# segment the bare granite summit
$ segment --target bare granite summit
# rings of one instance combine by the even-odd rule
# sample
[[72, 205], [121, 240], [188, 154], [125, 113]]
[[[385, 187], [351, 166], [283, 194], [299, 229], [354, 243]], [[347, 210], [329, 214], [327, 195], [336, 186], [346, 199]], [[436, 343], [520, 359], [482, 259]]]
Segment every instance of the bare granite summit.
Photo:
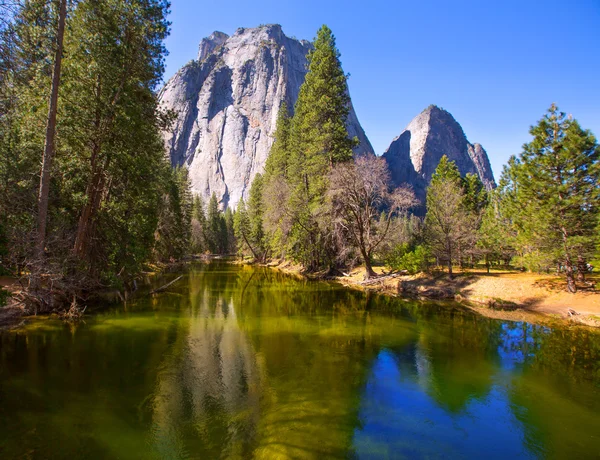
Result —
[[[185, 165], [188, 169], [193, 191], [208, 199], [214, 191], [222, 207], [235, 207], [241, 198], [247, 199], [252, 180], [257, 173], [262, 173], [273, 142], [273, 136], [280, 105], [285, 101], [289, 107], [293, 107], [307, 72], [307, 54], [311, 47], [310, 42], [287, 37], [279, 25], [268, 25], [255, 28], [239, 28], [232, 37], [217, 31], [201, 41], [199, 48], [198, 59], [187, 64], [169, 80], [159, 94], [160, 105], [175, 112], [176, 120], [169, 130], [162, 134], [173, 166]], [[352, 106], [347, 123], [350, 136], [357, 136], [361, 143], [355, 150], [355, 154], [373, 153], [372, 147], [359, 123]]]
[[461, 174], [473, 173], [479, 176], [485, 187], [489, 190], [495, 187], [495, 182], [487, 154], [481, 145], [469, 143], [460, 125], [450, 113], [432, 104], [413, 119], [399, 136], [393, 140], [383, 156], [388, 163], [393, 181], [395, 185], [408, 184], [413, 186], [418, 197], [423, 200], [425, 196], [425, 190], [442, 156], [446, 155], [450, 160], [455, 161]]

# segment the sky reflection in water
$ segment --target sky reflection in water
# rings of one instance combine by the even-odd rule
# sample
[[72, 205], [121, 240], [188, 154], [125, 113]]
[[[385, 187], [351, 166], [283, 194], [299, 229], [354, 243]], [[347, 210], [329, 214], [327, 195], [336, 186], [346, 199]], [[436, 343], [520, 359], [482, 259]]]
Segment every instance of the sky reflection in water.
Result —
[[87, 318], [85, 324], [70, 326], [54, 321], [35, 321], [23, 329], [0, 333], [0, 453], [3, 458], [26, 457], [120, 458], [349, 458], [477, 458], [484, 453], [487, 458], [592, 458], [600, 455], [600, 334], [584, 329], [557, 329], [479, 318], [455, 305], [433, 305], [363, 294], [329, 284], [305, 282], [267, 269], [215, 264], [195, 266], [171, 291], [152, 297], [143, 297]]

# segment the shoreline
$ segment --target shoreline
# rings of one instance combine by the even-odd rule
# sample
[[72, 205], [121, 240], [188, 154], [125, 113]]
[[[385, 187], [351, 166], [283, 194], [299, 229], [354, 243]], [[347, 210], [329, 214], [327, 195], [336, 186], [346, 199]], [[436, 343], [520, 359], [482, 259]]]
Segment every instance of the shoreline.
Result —
[[[434, 276], [425, 274], [411, 275], [383, 273], [382, 267], [376, 267], [376, 271], [383, 276], [364, 282], [364, 268], [358, 267], [343, 276], [326, 276], [322, 274], [307, 274], [301, 266], [287, 261], [256, 264], [247, 260], [230, 259], [226, 261], [233, 264], [261, 266], [312, 281], [331, 281], [348, 288], [368, 292], [374, 292], [382, 295], [426, 301], [455, 301], [470, 311], [485, 317], [508, 321], [522, 321], [542, 325], [583, 326], [600, 329], [600, 292], [593, 288], [573, 294], [566, 293], [561, 287], [562, 280], [555, 276], [498, 271], [489, 274], [481, 272], [460, 272], [452, 281], [445, 275]], [[8, 304], [0, 309], [0, 329], [11, 329], [20, 327], [29, 316], [14, 299], [9, 298]], [[222, 257], [191, 257], [178, 262], [152, 267], [156, 270], [143, 275], [155, 276], [171, 271], [174, 267], [187, 265], [191, 262], [210, 261]], [[0, 281], [0, 287], [9, 288], [19, 282], [16, 278], [2, 277]], [[516, 292], [511, 292], [506, 286], [514, 286]], [[568, 310], [574, 310], [578, 313], [570, 316]], [[46, 315], [36, 315], [50, 317], [56, 314], [50, 313]], [[523, 297], [525, 291], [530, 297]]]
[[[356, 268], [345, 276], [323, 277], [304, 273], [302, 267], [288, 262], [275, 264], [271, 263], [263, 265], [292, 275], [301, 276], [307, 279], [332, 281], [352, 289], [374, 292], [387, 296], [408, 298], [426, 301], [455, 301], [470, 310], [485, 317], [509, 321], [522, 321], [543, 325], [584, 326], [599, 329], [600, 325], [600, 292], [596, 289], [570, 294], [556, 286], [563, 282], [559, 277], [548, 275], [541, 275], [500, 271], [488, 274], [475, 272], [458, 274], [452, 281], [445, 275], [435, 277], [426, 274], [385, 276], [378, 281], [377, 277], [364, 284], [364, 268]], [[505, 288], [507, 284], [516, 284], [521, 291], [537, 295], [537, 297], [509, 294]], [[575, 310], [577, 314], [569, 316], [568, 309]], [[496, 286], [492, 285], [498, 280], [505, 281]]]

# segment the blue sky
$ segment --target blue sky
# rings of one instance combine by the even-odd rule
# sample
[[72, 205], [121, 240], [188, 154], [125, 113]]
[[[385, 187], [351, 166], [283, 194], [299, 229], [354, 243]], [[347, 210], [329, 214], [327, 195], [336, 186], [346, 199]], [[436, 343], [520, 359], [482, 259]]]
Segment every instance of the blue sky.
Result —
[[358, 117], [377, 154], [381, 154], [417, 113], [434, 103], [451, 112], [463, 128], [470, 142], [480, 142], [488, 152], [496, 178], [510, 155], [521, 151], [522, 144], [530, 139], [528, 130], [553, 102], [579, 120], [583, 127], [600, 137], [600, 0], [519, 0], [488, 1], [410, 0], [329, 1], [325, 0], [277, 1], [218, 1], [172, 0], [172, 32], [167, 41], [168, 50], [166, 79], [197, 54], [199, 40], [216, 30], [231, 34], [239, 27], [253, 27], [260, 24], [280, 23], [286, 35], [312, 40], [321, 24], [327, 24], [335, 34], [344, 70], [351, 75], [349, 80], [350, 92]]

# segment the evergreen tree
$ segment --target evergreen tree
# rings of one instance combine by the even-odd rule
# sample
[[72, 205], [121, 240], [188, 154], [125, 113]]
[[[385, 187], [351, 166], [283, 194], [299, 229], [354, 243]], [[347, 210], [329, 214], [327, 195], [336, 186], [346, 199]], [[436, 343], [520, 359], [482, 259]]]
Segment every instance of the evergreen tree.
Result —
[[60, 88], [64, 37], [67, 12], [67, 0], [59, 0], [56, 37], [56, 47], [53, 65], [52, 82], [49, 97], [49, 108], [46, 123], [45, 137], [39, 188], [37, 212], [36, 252], [35, 256], [37, 260], [33, 268], [30, 281], [34, 289], [39, 289], [40, 276], [43, 269], [46, 243], [46, 231], [47, 227], [51, 170], [52, 164], [55, 154], [56, 131], [59, 89]]
[[600, 164], [600, 150], [596, 140], [590, 131], [582, 129], [577, 121], [563, 113], [553, 104], [543, 118], [530, 130], [533, 140], [523, 146], [523, 152], [517, 157], [512, 158], [504, 172], [501, 183], [511, 219], [524, 237], [519, 243], [538, 247], [545, 253], [551, 255], [565, 270], [568, 292], [576, 292], [575, 265], [579, 267], [579, 273], [583, 276], [587, 258], [592, 256], [598, 215]]
[[206, 227], [206, 231], [205, 233], [208, 250], [213, 254], [217, 254], [221, 253], [222, 244], [221, 240], [222, 236], [221, 229], [221, 214], [218, 205], [218, 201], [215, 193], [213, 191], [207, 208]]
[[[0, 194], [9, 201], [0, 200], [0, 214], [9, 227], [9, 261], [16, 267], [25, 263], [35, 268], [31, 241], [43, 241], [43, 232], [37, 230], [45, 219], [47, 237], [44, 244], [44, 270], [53, 275], [55, 292], [64, 292], [71, 303], [71, 293], [78, 293], [109, 282], [121, 283], [132, 277], [151, 256], [164, 196], [170, 194], [170, 166], [164, 156], [164, 147], [160, 134], [161, 122], [155, 90], [162, 77], [165, 51], [163, 41], [168, 32], [168, 3], [162, 0], [102, 1], [83, 0], [70, 3], [64, 30], [64, 53], [60, 53], [57, 36], [63, 3], [31, 0], [22, 4], [11, 25], [2, 32], [0, 39]], [[51, 80], [56, 57], [62, 56], [60, 88], [48, 113], [49, 88], [53, 87]], [[46, 157], [40, 194], [39, 163], [45, 149]], [[39, 202], [41, 208], [39, 224], [32, 212]], [[47, 200], [47, 220], [42, 217]], [[43, 134], [55, 132], [54, 140]], [[55, 111], [56, 129], [52, 127]]]
[[226, 251], [227, 254], [233, 254], [237, 251], [237, 247], [234, 229], [234, 214], [229, 206], [225, 212], [223, 216], [224, 222], [225, 222], [227, 246]]
[[290, 138], [291, 120], [287, 104], [284, 101], [279, 109], [274, 138], [275, 138], [265, 165], [265, 181], [267, 182], [272, 179], [277, 178], [287, 178], [289, 158], [291, 151]]
[[[157, 175], [164, 172], [164, 159], [157, 156], [164, 155], [160, 136], [155, 89], [160, 82], [164, 68], [165, 49], [163, 41], [169, 31], [166, 16], [169, 4], [164, 0], [136, 0], [125, 2], [110, 0], [99, 2], [88, 0], [79, 3], [71, 18], [70, 39], [66, 41], [65, 78], [65, 90], [69, 96], [69, 103], [65, 105], [63, 129], [69, 141], [69, 151], [83, 141], [87, 147], [78, 155], [72, 155], [80, 161], [62, 164], [76, 175], [85, 179], [85, 190], [81, 201], [73, 252], [81, 260], [93, 265], [98, 261], [92, 255], [99, 250], [91, 245], [104, 218], [119, 220], [124, 218], [120, 205], [112, 209], [113, 216], [105, 215], [111, 206], [107, 199], [131, 200], [138, 203], [160, 199], [161, 191], [152, 188], [153, 181], [158, 179]], [[130, 228], [124, 223], [120, 230], [128, 232]], [[129, 213], [141, 207], [134, 205], [129, 207]], [[133, 186], [132, 182], [141, 182], [139, 187]], [[122, 190], [117, 190], [121, 184], [125, 186]]]
[[38, 203], [40, 161], [44, 138], [44, 126], [49, 98], [50, 78], [55, 51], [57, 24], [57, 11], [55, 4], [42, 0], [32, 0], [15, 5], [13, 20], [5, 23], [0, 34], [0, 197], [0, 220], [5, 223], [5, 229], [10, 248], [4, 262], [20, 270], [20, 266], [33, 259], [32, 243], [36, 216], [33, 211]]
[[437, 167], [432, 176], [431, 183], [432, 184], [446, 180], [451, 182], [462, 188], [462, 181], [460, 173], [458, 168], [455, 162], [450, 160], [446, 155], [443, 155], [439, 162]]
[[488, 204], [488, 194], [482, 182], [477, 174], [467, 173], [463, 179], [463, 187], [465, 195], [465, 205], [468, 211], [479, 217]]
[[195, 195], [193, 199], [193, 206], [191, 227], [191, 248], [194, 253], [202, 253], [206, 251], [207, 247], [205, 234], [206, 228], [206, 218], [203, 199], [201, 195]]
[[155, 251], [159, 260], [179, 259], [189, 252], [191, 240], [191, 226], [193, 202], [190, 189], [187, 169], [180, 167], [172, 170], [168, 180], [167, 193], [164, 195], [156, 233], [156, 240]]
[[350, 139], [346, 127], [346, 122], [349, 111], [349, 100], [346, 77], [341, 67], [340, 54], [336, 47], [334, 35], [327, 26], [322, 26], [313, 42], [314, 48], [308, 55], [309, 69], [297, 100], [291, 124], [289, 162], [288, 166], [290, 197], [288, 205], [293, 222], [290, 232], [290, 244], [294, 257], [311, 270], [327, 263], [328, 237], [329, 229], [321, 227], [326, 220], [318, 217], [323, 213], [323, 199], [327, 186], [327, 171], [334, 167], [334, 163], [352, 160], [352, 149], [357, 143], [357, 139]]
[[252, 246], [249, 240], [251, 232], [251, 225], [245, 202], [244, 202], [243, 197], [238, 204], [234, 218], [234, 230], [236, 238], [238, 242], [238, 252], [242, 257], [245, 256], [248, 251], [251, 252], [255, 259], [258, 260], [258, 256], [254, 251]]
[[502, 214], [498, 193], [492, 193], [489, 198], [489, 202], [481, 215], [481, 222], [478, 230], [477, 239], [477, 246], [479, 253], [483, 256], [488, 273], [490, 269], [492, 262], [498, 262], [503, 261], [508, 264], [514, 254], [514, 246], [513, 248], [514, 236], [510, 223]]
[[254, 179], [251, 186], [249, 199], [247, 208], [250, 225], [249, 241], [253, 248], [252, 252], [258, 256], [259, 261], [264, 262], [267, 257], [267, 246], [265, 240], [265, 236], [263, 228], [263, 214], [264, 210], [262, 194], [263, 190], [263, 180], [262, 175], [257, 174]]

